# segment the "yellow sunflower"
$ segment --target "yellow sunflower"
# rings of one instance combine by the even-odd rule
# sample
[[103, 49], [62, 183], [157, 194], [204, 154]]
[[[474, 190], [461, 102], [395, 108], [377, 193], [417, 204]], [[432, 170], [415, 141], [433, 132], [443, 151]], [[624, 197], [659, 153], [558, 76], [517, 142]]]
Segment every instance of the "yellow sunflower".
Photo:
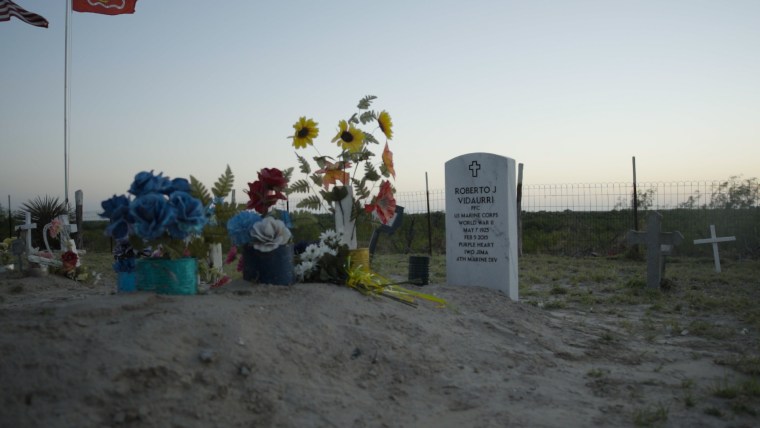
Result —
[[382, 111], [379, 115], [378, 119], [378, 123], [381, 130], [385, 135], [388, 140], [392, 139], [393, 132], [392, 129], [393, 124], [390, 115], [386, 111]]
[[317, 137], [319, 130], [317, 126], [318, 124], [311, 119], [307, 119], [304, 117], [300, 117], [298, 121], [292, 126], [295, 130], [294, 136], [288, 138], [293, 138], [293, 146], [296, 148], [304, 148], [308, 145], [313, 145], [313, 139]]
[[332, 140], [332, 142], [338, 142], [344, 150], [349, 150], [352, 154], [361, 151], [364, 137], [364, 132], [349, 124], [345, 120], [339, 121], [339, 130], [335, 137]]

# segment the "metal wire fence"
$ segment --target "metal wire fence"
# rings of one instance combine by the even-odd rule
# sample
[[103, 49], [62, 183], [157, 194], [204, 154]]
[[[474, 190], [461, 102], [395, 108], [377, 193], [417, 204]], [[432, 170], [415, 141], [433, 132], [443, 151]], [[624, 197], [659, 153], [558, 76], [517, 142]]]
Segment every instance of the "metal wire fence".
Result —
[[[636, 183], [636, 206], [634, 210], [634, 185], [630, 183], [595, 183], [526, 185], [522, 187], [522, 215], [523, 253], [544, 253], [574, 255], [613, 255], [627, 250], [625, 235], [630, 229], [644, 230], [649, 211], [659, 211], [663, 216], [663, 231], [681, 231], [684, 243], [675, 249], [677, 254], [710, 256], [710, 251], [707, 247], [693, 245], [693, 240], [709, 237], [709, 225], [715, 225], [719, 236], [736, 236], [736, 242], [722, 244], [721, 253], [756, 256], [760, 255], [760, 184], [754, 179], [741, 181], [734, 179], [727, 181], [693, 181]], [[396, 194], [397, 204], [405, 207], [405, 216], [422, 215], [428, 211], [428, 200], [431, 212], [445, 212], [445, 190], [438, 189], [430, 191], [400, 192]], [[416, 221], [414, 228], [426, 228], [426, 221]], [[291, 211], [298, 200], [296, 195], [291, 195], [290, 207]], [[426, 234], [427, 230], [420, 230], [419, 234]]]

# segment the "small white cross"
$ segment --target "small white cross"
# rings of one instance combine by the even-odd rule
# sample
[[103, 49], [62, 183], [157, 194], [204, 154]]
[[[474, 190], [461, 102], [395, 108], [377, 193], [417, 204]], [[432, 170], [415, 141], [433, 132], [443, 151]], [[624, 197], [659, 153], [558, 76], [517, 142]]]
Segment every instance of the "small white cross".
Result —
[[26, 248], [27, 254], [34, 252], [31, 242], [31, 231], [37, 227], [36, 223], [31, 223], [31, 216], [30, 212], [25, 212], [25, 223], [22, 225], [16, 226], [15, 230], [22, 230], [26, 231]]
[[719, 273], [721, 272], [720, 261], [719, 256], [718, 243], [721, 242], [735, 241], [737, 239], [733, 236], [727, 237], [717, 237], [714, 225], [710, 225], [711, 238], [694, 240], [694, 244], [703, 244], [708, 243], [712, 244], [715, 267], [715, 271]]

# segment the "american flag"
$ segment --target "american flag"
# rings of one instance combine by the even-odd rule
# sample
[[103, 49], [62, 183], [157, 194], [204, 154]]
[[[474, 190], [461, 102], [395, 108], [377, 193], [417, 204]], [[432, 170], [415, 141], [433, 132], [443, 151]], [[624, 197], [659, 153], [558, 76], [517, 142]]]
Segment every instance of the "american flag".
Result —
[[11, 17], [15, 17], [33, 26], [48, 28], [48, 21], [40, 15], [30, 12], [20, 7], [10, 0], [0, 0], [0, 22], [5, 21], [9, 21]]

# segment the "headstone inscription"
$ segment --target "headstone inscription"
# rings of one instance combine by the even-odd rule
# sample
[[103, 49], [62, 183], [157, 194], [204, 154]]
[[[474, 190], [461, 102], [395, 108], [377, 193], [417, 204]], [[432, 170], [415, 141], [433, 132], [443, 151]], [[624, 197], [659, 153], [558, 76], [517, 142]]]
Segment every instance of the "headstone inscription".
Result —
[[715, 225], [710, 225], [710, 229], [711, 237], [706, 239], [698, 239], [693, 241], [694, 244], [705, 244], [707, 243], [712, 244], [713, 254], [714, 259], [715, 271], [719, 273], [721, 272], [720, 260], [718, 246], [718, 242], [725, 242], [734, 241], [737, 239], [733, 236], [727, 237], [717, 237]]
[[648, 219], [646, 232], [642, 232], [630, 230], [626, 236], [626, 241], [631, 245], [645, 244], [647, 256], [647, 285], [651, 288], [659, 288], [661, 284], [665, 269], [665, 256], [670, 255], [674, 246], [680, 244], [684, 238], [680, 232], [661, 232], [662, 216], [659, 212], [651, 212]]
[[516, 213], [516, 172], [514, 159], [487, 153], [470, 153], [451, 159], [445, 163], [446, 224], [446, 263], [447, 283], [451, 285], [482, 286], [502, 291], [513, 301], [518, 301], [518, 242]]

